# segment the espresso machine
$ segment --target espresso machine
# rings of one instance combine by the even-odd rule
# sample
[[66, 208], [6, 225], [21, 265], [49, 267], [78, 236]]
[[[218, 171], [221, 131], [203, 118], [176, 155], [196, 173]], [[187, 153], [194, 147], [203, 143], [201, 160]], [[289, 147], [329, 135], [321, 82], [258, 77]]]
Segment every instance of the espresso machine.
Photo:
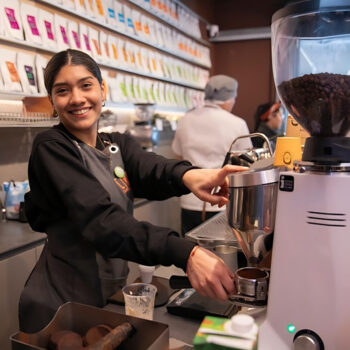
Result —
[[135, 113], [135, 119], [132, 126], [125, 131], [135, 137], [141, 146], [143, 148], [148, 151], [152, 151], [154, 147], [158, 145], [159, 137], [159, 133], [157, 128], [153, 124], [153, 119], [155, 111], [155, 105], [151, 103], [134, 103]]
[[350, 1], [332, 0], [305, 1], [291, 2], [272, 16], [272, 54], [274, 79], [280, 99], [291, 115], [310, 135], [305, 144], [301, 161], [295, 162], [293, 171], [280, 172], [277, 203], [267, 315], [259, 330], [258, 350], [302, 350], [342, 350], [350, 348], [350, 314], [348, 305], [350, 286], [349, 251], [350, 243], [350, 226], [348, 222], [350, 214], [350, 138], [346, 137], [350, 127]]

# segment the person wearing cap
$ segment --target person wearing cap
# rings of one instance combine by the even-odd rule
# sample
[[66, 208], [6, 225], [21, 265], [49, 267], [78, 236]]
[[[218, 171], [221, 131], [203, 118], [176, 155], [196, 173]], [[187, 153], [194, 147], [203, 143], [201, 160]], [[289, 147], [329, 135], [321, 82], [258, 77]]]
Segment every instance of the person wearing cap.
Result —
[[[191, 110], [179, 120], [176, 132], [172, 144], [172, 148], [178, 159], [184, 159], [189, 161], [194, 165], [207, 168], [216, 168], [221, 167], [233, 140], [239, 136], [249, 134], [248, 126], [243, 119], [231, 113], [237, 97], [238, 83], [236, 79], [225, 75], [215, 75], [210, 78], [205, 88], [205, 98], [204, 105]], [[205, 206], [203, 201], [190, 194], [181, 197], [181, 222], [183, 235], [190, 230], [224, 209], [217, 206]], [[252, 147], [250, 139], [242, 139], [237, 142], [234, 149], [239, 150], [243, 150]]]
[[[259, 105], [256, 111], [255, 116], [255, 132], [264, 133], [270, 141], [273, 151], [275, 148], [276, 140], [278, 136], [282, 136], [280, 130], [283, 121], [282, 116], [281, 109], [280, 111], [281, 103], [279, 102], [269, 102], [264, 104]], [[257, 137], [252, 139], [253, 144], [255, 148], [262, 148], [264, 145], [264, 140]]]

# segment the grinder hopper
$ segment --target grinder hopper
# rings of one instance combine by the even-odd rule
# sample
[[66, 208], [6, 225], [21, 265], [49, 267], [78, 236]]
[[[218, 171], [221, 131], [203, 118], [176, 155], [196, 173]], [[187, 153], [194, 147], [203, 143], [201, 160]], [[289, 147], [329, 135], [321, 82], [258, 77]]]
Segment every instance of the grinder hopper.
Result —
[[309, 1], [291, 3], [276, 13], [273, 18], [271, 43], [274, 78], [279, 97], [285, 107], [293, 117], [312, 136], [306, 140], [302, 160], [319, 164], [350, 163], [350, 138], [346, 137], [350, 127], [350, 72], [349, 68], [350, 52], [349, 46], [350, 40], [349, 1], [335, 0]]

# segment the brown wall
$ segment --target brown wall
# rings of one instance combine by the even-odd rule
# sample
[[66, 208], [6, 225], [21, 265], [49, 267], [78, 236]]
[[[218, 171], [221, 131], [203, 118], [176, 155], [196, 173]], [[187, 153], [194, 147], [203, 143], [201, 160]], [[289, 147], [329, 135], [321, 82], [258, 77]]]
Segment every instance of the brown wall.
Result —
[[238, 80], [239, 84], [237, 100], [233, 110], [233, 113], [243, 118], [247, 121], [250, 131], [253, 131], [254, 125], [254, 117], [255, 111], [258, 105], [275, 99], [275, 92], [272, 75], [271, 66], [271, 57], [270, 40], [248, 40], [246, 41], [241, 41], [217, 43], [213, 44], [213, 65], [212, 74], [225, 74], [234, 77]]

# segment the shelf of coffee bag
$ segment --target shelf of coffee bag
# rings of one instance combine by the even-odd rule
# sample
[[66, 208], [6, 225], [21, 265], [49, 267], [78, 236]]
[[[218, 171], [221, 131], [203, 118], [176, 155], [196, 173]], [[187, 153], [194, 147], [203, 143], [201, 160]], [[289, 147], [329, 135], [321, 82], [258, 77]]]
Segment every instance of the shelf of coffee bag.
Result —
[[[196, 65], [196, 66], [208, 69], [211, 68], [211, 62], [204, 63], [190, 57], [188, 51], [195, 51], [197, 50], [180, 49], [177, 51], [169, 49], [154, 42], [149, 41], [136, 35], [126, 31], [121, 30], [114, 26], [97, 18], [91, 16], [85, 13], [81, 13], [74, 9], [66, 7], [52, 0], [32, 0], [35, 2], [43, 4], [48, 5], [54, 8], [59, 9], [66, 13], [87, 21], [94, 24], [113, 32], [156, 49], [181, 59], [182, 60]], [[210, 60], [209, 49], [210, 48], [206, 47], [201, 48], [206, 51], [207, 60]], [[184, 46], [181, 42], [176, 47], [182, 47]], [[200, 44], [196, 44], [197, 46]]]
[[158, 75], [146, 73], [135, 69], [131, 69], [127, 68], [117, 67], [106, 63], [100, 62], [97, 60], [98, 64], [102, 67], [114, 69], [116, 70], [134, 75], [142, 76], [142, 77], [154, 79], [158, 81], [163, 81], [163, 82], [175, 84], [180, 86], [198, 90], [203, 91], [205, 87], [197, 85], [183, 82], [179, 80], [168, 78]]
[[41, 116], [40, 113], [32, 113], [29, 115], [23, 116], [25, 115], [19, 115], [8, 113], [9, 114], [0, 113], [0, 127], [22, 127], [20, 128], [27, 127], [44, 127], [44, 128], [53, 126], [59, 123], [58, 118], [54, 118], [46, 116]]
[[[208, 47], [210, 47], [210, 42], [207, 41], [200, 37], [201, 33], [196, 30], [194, 31], [197, 32], [199, 36], [197, 36], [193, 35], [190, 31], [183, 30], [180, 26], [184, 23], [179, 23], [178, 21], [166, 18], [160, 14], [157, 13], [146, 7], [144, 4], [149, 3], [150, 3], [150, 1], [142, 0], [126, 0], [130, 3], [136, 6], [146, 12], [150, 14], [178, 31], [196, 41]], [[188, 14], [192, 16], [194, 20], [198, 20], [199, 16], [194, 15], [192, 11], [191, 14], [189, 10], [184, 10], [189, 13]], [[180, 7], [184, 8], [183, 4], [179, 3], [180, 2], [175, 1], [175, 3], [179, 4]]]
[[7, 36], [1, 35], [0, 36], [0, 43], [3, 44], [9, 44], [13, 46], [19, 46], [17, 47], [27, 48], [31, 50], [33, 49], [37, 49], [44, 52], [53, 54], [57, 52], [57, 51], [46, 47], [45, 45], [37, 44], [25, 41], [26, 40], [20, 40], [15, 38], [11, 38]]
[[[166, 77], [150, 73], [144, 72], [135, 68], [130, 68], [126, 67], [118, 66], [104, 62], [100, 58], [95, 58], [96, 62], [102, 67], [109, 68], [122, 72], [140, 76], [157, 80], [178, 85], [185, 87], [200, 90], [204, 89], [203, 83], [202, 85], [198, 85], [184, 82], [184, 80], [179, 80]], [[19, 40], [12, 38], [7, 38], [0, 35], [0, 43], [9, 44], [14, 44], [17, 46], [30, 49], [34, 48], [45, 53], [55, 54], [59, 50], [55, 50], [45, 47], [44, 45], [29, 43], [24, 40]], [[14, 92], [5, 97], [7, 97], [10, 99], [20, 99], [28, 95], [19, 92], [17, 93]], [[0, 90], [0, 99], [5, 98], [1, 96], [2, 92]], [[34, 95], [39, 97], [43, 95], [41, 95]]]
[[[184, 107], [163, 106], [155, 104], [155, 114], [160, 113], [158, 114], [167, 113], [173, 113], [182, 114], [186, 113], [188, 109]], [[110, 101], [106, 101], [105, 108], [116, 108], [134, 110], [136, 106], [132, 103], [118, 103]]]
[[[18, 100], [16, 101], [22, 100], [27, 97], [29, 96], [29, 95], [23, 92], [19, 92], [13, 91], [15, 92], [8, 91], [4, 91], [0, 90], [0, 100]], [[30, 95], [30, 97], [46, 97], [47, 95], [40, 94], [36, 94], [34, 95]]]

